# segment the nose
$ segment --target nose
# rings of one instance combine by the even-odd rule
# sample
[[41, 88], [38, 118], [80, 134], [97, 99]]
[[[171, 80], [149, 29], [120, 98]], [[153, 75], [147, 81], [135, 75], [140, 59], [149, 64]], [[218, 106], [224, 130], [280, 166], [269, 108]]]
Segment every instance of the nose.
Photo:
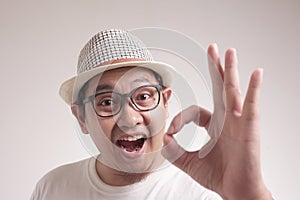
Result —
[[117, 116], [117, 123], [118, 127], [122, 129], [122, 130], [126, 130], [134, 127], [138, 125], [143, 123], [143, 117], [141, 112], [135, 109], [129, 99], [127, 99], [127, 100], [123, 105], [120, 112]]

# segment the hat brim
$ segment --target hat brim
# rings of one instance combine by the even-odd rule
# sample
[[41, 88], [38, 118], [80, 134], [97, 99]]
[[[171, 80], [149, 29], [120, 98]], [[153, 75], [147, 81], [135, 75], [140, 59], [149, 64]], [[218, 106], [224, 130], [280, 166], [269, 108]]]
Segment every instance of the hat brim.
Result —
[[117, 68], [133, 66], [139, 67], [143, 67], [149, 69], [150, 69], [156, 72], [162, 77], [164, 86], [170, 87], [176, 72], [174, 68], [170, 65], [162, 62], [150, 61], [131, 61], [129, 62], [124, 62], [112, 64], [103, 65], [82, 73], [67, 80], [67, 81], [63, 82], [59, 90], [59, 94], [66, 103], [70, 105], [76, 102], [80, 90], [88, 80], [89, 80], [95, 76], [104, 72], [108, 70], [116, 69]]

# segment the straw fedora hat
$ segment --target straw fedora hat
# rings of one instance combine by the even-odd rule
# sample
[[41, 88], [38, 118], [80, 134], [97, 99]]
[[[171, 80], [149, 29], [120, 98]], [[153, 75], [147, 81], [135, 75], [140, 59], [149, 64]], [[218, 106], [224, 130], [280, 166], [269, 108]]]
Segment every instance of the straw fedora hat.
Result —
[[77, 75], [63, 82], [60, 87], [59, 94], [66, 103], [70, 105], [76, 102], [78, 97], [79, 92], [86, 82], [95, 76], [104, 72], [104, 71], [123, 67], [136, 66], [147, 68], [157, 72], [162, 77], [164, 86], [170, 86], [173, 80], [175, 70], [172, 66], [162, 62], [154, 61], [150, 53], [140, 40], [138, 38], [127, 31], [115, 29], [101, 31], [91, 38], [81, 51], [78, 60], [77, 71]]

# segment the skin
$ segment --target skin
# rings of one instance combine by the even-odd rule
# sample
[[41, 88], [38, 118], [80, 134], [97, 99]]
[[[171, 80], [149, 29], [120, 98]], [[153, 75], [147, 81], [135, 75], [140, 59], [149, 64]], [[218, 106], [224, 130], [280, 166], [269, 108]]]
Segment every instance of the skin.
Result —
[[[164, 149], [162, 153], [165, 158], [172, 161], [174, 157], [179, 151], [181, 156], [172, 163], [188, 174], [199, 183], [208, 188], [215, 191], [225, 199], [235, 200], [268, 199], [272, 199], [271, 194], [264, 183], [261, 173], [260, 152], [259, 106], [259, 96], [262, 79], [262, 69], [255, 70], [251, 76], [245, 100], [242, 100], [239, 84], [239, 79], [237, 67], [237, 58], [235, 49], [227, 49], [225, 56], [225, 68], [222, 67], [216, 45], [210, 45], [208, 49], [209, 65], [216, 64], [222, 81], [218, 84], [224, 87], [225, 99], [217, 100], [223, 102], [225, 115], [225, 121], [219, 138], [209, 153], [204, 157], [199, 156], [199, 152], [187, 152], [178, 145], [173, 137], [184, 125], [192, 121], [200, 126], [208, 128], [210, 124], [212, 115], [222, 109], [221, 104], [215, 104], [215, 110], [212, 114], [208, 111], [198, 106], [192, 106], [181, 112], [173, 119], [166, 135], [163, 136], [162, 130], [158, 132], [157, 144], [161, 144], [160, 140], [162, 136], [165, 144]], [[88, 116], [94, 116], [91, 118], [81, 118], [78, 107], [72, 105], [72, 110], [81, 125], [83, 132], [88, 133], [96, 127], [96, 125], [107, 126], [106, 130], [107, 138], [112, 138], [108, 135], [114, 133], [114, 130], [124, 130], [120, 124], [117, 129], [113, 129], [118, 123], [119, 118], [103, 120], [95, 118], [91, 105], [85, 107]], [[148, 174], [137, 175], [133, 173], [126, 174], [133, 179], [127, 179], [123, 173], [115, 170], [97, 162], [97, 167], [99, 175], [106, 183], [113, 185], [124, 185], [133, 183]], [[149, 116], [134, 112], [129, 106], [127, 111], [126, 109], [127, 120], [133, 119], [132, 127], [143, 124], [143, 127], [147, 127], [147, 121]], [[155, 145], [153, 140], [153, 146], [149, 148], [149, 152], [156, 151]], [[167, 104], [162, 104], [161, 107], [167, 114]], [[167, 100], [171, 93], [169, 89], [166, 93]], [[141, 118], [141, 121], [134, 121]], [[118, 180], [119, 177], [124, 179]]]
[[[83, 116], [81, 107], [76, 105], [72, 105], [72, 111], [78, 120], [83, 133], [90, 134], [94, 142], [101, 153], [101, 157], [97, 160], [96, 168], [99, 176], [106, 184], [117, 186], [122, 186], [131, 184], [139, 181], [144, 178], [161, 164], [164, 159], [159, 151], [163, 145], [163, 136], [165, 129], [165, 123], [168, 116], [167, 105], [167, 101], [170, 97], [172, 91], [168, 88], [164, 88], [160, 93], [165, 97], [160, 100], [158, 107], [154, 110], [141, 112], [135, 109], [129, 98], [126, 99], [126, 102], [119, 113], [112, 117], [104, 118], [97, 116], [91, 103], [87, 103], [84, 107], [85, 111], [85, 115]], [[115, 91], [121, 93], [127, 93], [142, 85], [153, 84], [159, 85], [152, 72], [144, 68], [126, 67], [107, 71], [102, 74], [93, 78], [89, 81], [89, 85], [85, 95], [87, 97], [95, 93], [95, 88], [100, 85], [108, 85], [112, 88], [103, 89], [98, 92], [111, 91]], [[137, 133], [142, 133], [148, 136], [144, 146], [144, 154], [137, 158], [127, 158], [123, 156], [122, 149], [115, 145], [118, 139], [127, 135], [133, 135]]]
[[[245, 100], [242, 100], [239, 84], [237, 58], [235, 49], [227, 49], [225, 56], [225, 70], [221, 65], [218, 50], [216, 45], [210, 45], [208, 49], [208, 55], [210, 64], [216, 64], [221, 77], [223, 86], [225, 91], [225, 120], [221, 135], [214, 147], [207, 156], [203, 158], [199, 158], [200, 151], [196, 152], [187, 152], [178, 145], [173, 137], [183, 126], [193, 120], [197, 125], [208, 128], [210, 121], [211, 113], [201, 107], [193, 106], [179, 113], [173, 120], [167, 133], [164, 137], [166, 148], [163, 154], [167, 159], [172, 159], [176, 151], [183, 154], [173, 164], [190, 175], [195, 180], [204, 186], [219, 193], [223, 198], [232, 200], [237, 199], [272, 199], [271, 194], [265, 185], [261, 174], [260, 151], [259, 107], [259, 96], [262, 80], [262, 69], [255, 70], [251, 76]], [[199, 112], [202, 117], [198, 120]], [[218, 110], [218, 104], [214, 112]]]

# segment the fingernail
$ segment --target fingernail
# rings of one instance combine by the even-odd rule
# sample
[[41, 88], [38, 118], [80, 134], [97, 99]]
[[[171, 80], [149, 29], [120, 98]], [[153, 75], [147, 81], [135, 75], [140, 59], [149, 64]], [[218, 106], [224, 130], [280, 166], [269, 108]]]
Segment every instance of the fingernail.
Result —
[[263, 70], [263, 68], [259, 68], [260, 72], [261, 72], [260, 75], [260, 80], [263, 81], [264, 68]]
[[167, 133], [168, 134], [173, 133], [175, 129], [173, 125], [172, 125], [168, 128]]
[[237, 51], [236, 48], [231, 48], [232, 52], [233, 50], [233, 54], [236, 58]]
[[172, 140], [171, 136], [167, 134], [163, 137], [163, 145], [165, 146], [169, 144]]
[[213, 45], [216, 53], [219, 54], [219, 52], [218, 45], [215, 43], [211, 44]]
[[261, 78], [263, 78], [264, 73], [264, 69], [262, 68], [260, 68], [261, 74]]
[[235, 48], [231, 48], [232, 52], [233, 50], [233, 55], [232, 59], [234, 62], [238, 62], [237, 55], [237, 50]]

